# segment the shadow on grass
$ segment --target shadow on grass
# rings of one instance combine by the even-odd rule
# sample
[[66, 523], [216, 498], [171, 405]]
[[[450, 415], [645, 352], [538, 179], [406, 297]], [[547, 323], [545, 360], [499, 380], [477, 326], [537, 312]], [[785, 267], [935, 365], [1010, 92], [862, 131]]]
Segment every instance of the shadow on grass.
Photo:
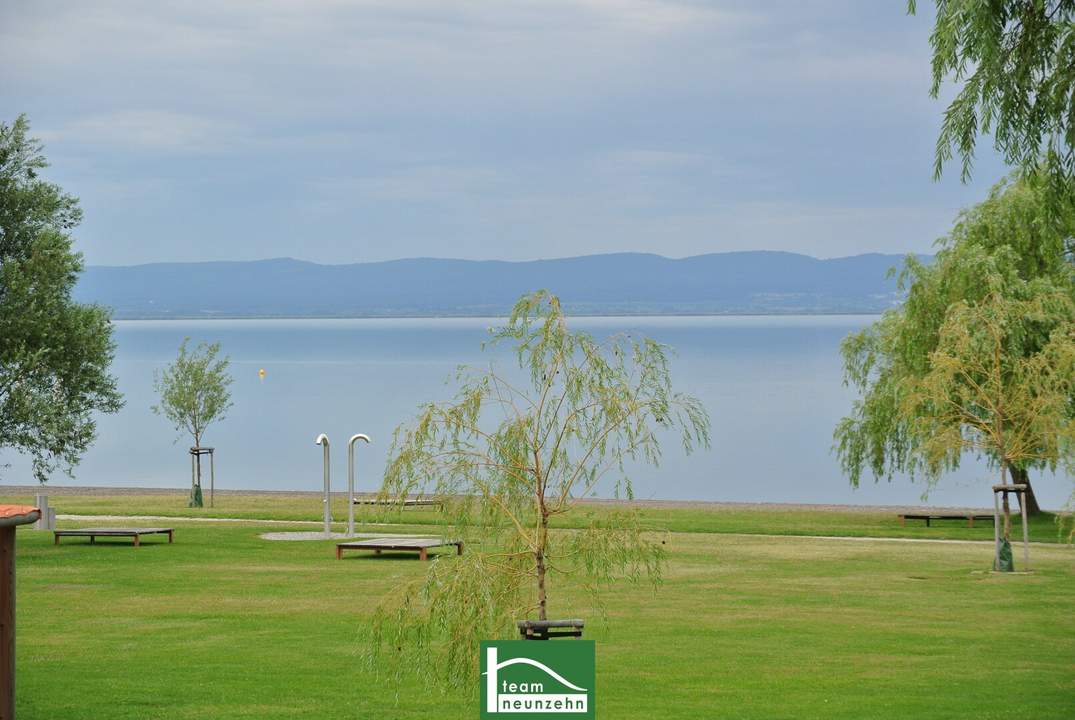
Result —
[[[406, 560], [422, 562], [420, 557], [417, 553], [384, 551], [380, 554], [366, 554], [360, 555], [354, 554], [344, 555], [340, 561], [351, 561], [355, 560], [362, 561]], [[455, 557], [455, 552], [442, 552], [440, 553], [430, 553], [427, 562], [439, 557], [442, 558]]]
[[125, 542], [121, 539], [111, 539], [105, 542], [99, 539], [94, 544], [87, 541], [81, 542], [75, 541], [62, 543], [57, 546], [54, 545], [52, 549], [75, 548], [129, 548], [132, 550], [140, 550], [146, 548], [168, 546], [173, 544], [166, 541], [142, 541], [137, 547], [127, 538]]

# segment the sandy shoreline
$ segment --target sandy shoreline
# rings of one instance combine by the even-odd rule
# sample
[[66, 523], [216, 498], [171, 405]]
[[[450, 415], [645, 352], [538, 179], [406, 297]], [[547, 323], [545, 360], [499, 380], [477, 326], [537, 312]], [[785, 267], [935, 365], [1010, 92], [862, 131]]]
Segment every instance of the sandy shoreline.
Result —
[[[597, 505], [630, 505], [647, 508], [718, 510], [760, 510], [793, 512], [804, 511], [879, 512], [923, 511], [923, 510], [960, 512], [965, 511], [992, 512], [992, 508], [964, 506], [912, 505], [859, 505], [855, 504], [743, 502], [688, 500], [638, 500], [590, 499], [585, 502]], [[189, 488], [169, 488], [19, 485], [0, 485], [0, 496], [32, 496], [36, 494], [57, 496], [171, 495], [188, 493]], [[217, 495], [249, 496], [253, 495], [321, 498], [322, 492], [301, 490], [251, 490], [215, 489]], [[333, 496], [340, 496], [344, 493], [334, 492]], [[369, 493], [356, 493], [357, 497]]]

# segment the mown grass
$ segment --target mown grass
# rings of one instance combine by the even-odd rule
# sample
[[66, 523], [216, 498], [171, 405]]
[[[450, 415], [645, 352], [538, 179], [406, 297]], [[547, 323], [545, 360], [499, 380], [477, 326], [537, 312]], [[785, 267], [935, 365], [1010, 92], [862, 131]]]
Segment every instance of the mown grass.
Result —
[[[918, 538], [988, 540], [993, 538], [992, 522], [979, 520], [974, 528], [967, 528], [965, 520], [934, 521], [929, 528], [920, 520], [907, 521], [906, 527], [901, 527], [895, 510], [875, 509], [815, 509], [792, 505], [748, 506], [743, 507], [700, 504], [696, 507], [643, 507], [642, 512], [647, 523], [655, 528], [677, 532]], [[217, 495], [214, 508], [192, 509], [186, 507], [187, 496], [183, 493], [132, 494], [74, 495], [55, 494], [50, 497], [50, 504], [63, 514], [137, 515], [161, 515], [177, 517], [230, 517], [234, 518], [317, 521], [323, 516], [321, 498], [313, 494], [263, 493], [231, 493]], [[429, 508], [386, 511], [368, 507], [356, 508], [357, 517], [368, 522], [407, 523], [421, 525], [442, 523], [441, 514]], [[1043, 513], [1030, 519], [1030, 537], [1034, 542], [1066, 542], [1067, 532], [1062, 533], [1053, 513]], [[561, 528], [579, 527], [586, 519], [584, 514], [574, 514], [553, 520]], [[332, 508], [334, 520], [346, 519], [346, 497], [336, 493]], [[32, 494], [0, 497], [0, 502], [33, 502]], [[586, 509], [598, 514], [609, 512], [608, 504], [596, 503]], [[1015, 537], [1021, 538], [1020, 519], [1015, 517]]]
[[[1075, 711], [1075, 548], [1037, 545], [1032, 550], [1033, 575], [989, 575], [991, 545], [873, 542], [692, 532], [670, 535], [667, 577], [662, 587], [620, 585], [607, 595], [607, 620], [595, 618], [583, 596], [553, 582], [550, 602], [555, 615], [588, 617], [587, 635], [598, 642], [598, 716], [605, 718], [1072, 718]], [[442, 697], [412, 677], [398, 694], [361, 661], [373, 608], [395, 585], [423, 574], [426, 565], [409, 556], [351, 557], [336, 562], [330, 541], [268, 542], [257, 535], [274, 526], [179, 523], [174, 546], [148, 540], [137, 550], [124, 541], [89, 543], [76, 539], [54, 548], [50, 534], [20, 529], [18, 536], [18, 711], [20, 720], [64, 718], [122, 719], [171, 718], [468, 718], [477, 716], [475, 701]]]

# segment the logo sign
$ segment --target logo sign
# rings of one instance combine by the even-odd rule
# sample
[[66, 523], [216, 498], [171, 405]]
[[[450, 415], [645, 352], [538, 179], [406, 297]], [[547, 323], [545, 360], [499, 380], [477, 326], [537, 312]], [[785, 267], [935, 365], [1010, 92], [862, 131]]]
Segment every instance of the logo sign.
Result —
[[482, 641], [481, 646], [481, 718], [502, 718], [508, 714], [513, 718], [594, 718], [595, 642], [582, 640], [538, 641]]

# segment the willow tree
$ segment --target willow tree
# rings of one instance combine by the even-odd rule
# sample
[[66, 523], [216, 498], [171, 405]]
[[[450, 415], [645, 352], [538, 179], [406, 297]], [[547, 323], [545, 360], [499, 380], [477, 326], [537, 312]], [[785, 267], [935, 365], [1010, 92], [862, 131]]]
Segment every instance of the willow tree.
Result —
[[[961, 161], [963, 179], [969, 178], [979, 135], [992, 134], [996, 150], [1012, 165], [1036, 172], [1043, 169], [1052, 189], [1061, 192], [1075, 177], [1075, 2], [1071, 0], [936, 0], [936, 19], [930, 42], [933, 50], [931, 96], [938, 97], [949, 80], [959, 88], [946, 110], [936, 148], [935, 173], [939, 177], [945, 164], [957, 153]], [[914, 14], [917, 2], [909, 0], [909, 11]]]
[[[673, 391], [666, 348], [653, 340], [622, 334], [601, 341], [584, 332], [570, 330], [558, 299], [544, 291], [520, 298], [503, 328], [493, 331], [489, 346], [513, 345], [519, 369], [508, 373], [491, 364], [488, 369], [460, 371], [458, 393], [451, 403], [425, 405], [412, 425], [396, 430], [382, 493], [399, 501], [416, 492], [441, 498], [451, 534], [465, 541], [466, 554], [431, 564], [425, 580], [406, 586], [379, 611], [374, 622], [374, 652], [397, 652], [400, 671], [410, 666], [439, 668], [449, 685], [467, 681], [477, 670], [478, 641], [511, 634], [515, 619], [548, 619], [551, 605], [566, 609], [569, 584], [584, 587], [598, 606], [601, 588], [620, 578], [660, 580], [663, 558], [661, 539], [648, 531], [636, 510], [624, 505], [598, 511], [582, 502], [600, 489], [627, 500], [634, 497], [630, 463], [660, 463], [662, 434], [676, 435], [686, 452], [709, 445], [709, 417], [698, 399]], [[445, 654], [444, 662], [428, 664], [430, 651]], [[553, 530], [570, 515], [573, 531]]]
[[97, 413], [116, 413], [124, 403], [109, 369], [115, 350], [109, 309], [73, 301], [73, 291], [83, 267], [82, 255], [73, 250], [72, 233], [83, 217], [76, 198], [40, 176], [47, 166], [41, 142], [31, 137], [27, 117], [19, 116], [12, 124], [0, 123], [0, 449], [10, 449], [31, 457], [34, 476], [43, 484], [56, 469], [70, 473], [95, 438]]
[[[1040, 279], [1027, 283], [1017, 298], [1000, 290], [1006, 280], [999, 273], [989, 276], [985, 297], [978, 301], [956, 303], [947, 310], [926, 374], [905, 384], [901, 403], [904, 413], [912, 419], [908, 429], [918, 440], [924, 462], [931, 473], [941, 473], [967, 451], [983, 453], [996, 460], [1000, 484], [1010, 484], [1011, 470], [1031, 464], [1075, 466], [1075, 422], [1070, 409], [1075, 392], [1075, 302], [1067, 291]], [[1004, 495], [1003, 541], [1010, 540], [1011, 521], [1008, 495]], [[1044, 341], [1034, 340], [1035, 350], [1025, 352], [1026, 338], [1044, 335]]]
[[[924, 410], [904, 404], [908, 385], [916, 383], [932, 371], [932, 358], [940, 343], [942, 329], [953, 307], [982, 303], [991, 293], [1015, 301], [1026, 301], [1041, 283], [1070, 298], [1075, 298], [1073, 268], [1065, 253], [1065, 245], [1075, 232], [1075, 210], [1069, 202], [1061, 206], [1061, 212], [1049, 211], [1054, 196], [1039, 177], [1012, 179], [995, 187], [986, 201], [963, 212], [949, 236], [940, 241], [940, 250], [929, 265], [909, 257], [899, 280], [907, 295], [904, 305], [885, 313], [877, 323], [846, 338], [842, 345], [846, 382], [861, 393], [849, 416], [840, 421], [835, 432], [836, 449], [852, 485], [858, 485], [864, 472], [871, 471], [876, 479], [890, 479], [897, 471], [924, 478], [933, 486], [944, 470], [956, 469], [962, 456], [949, 453], [941, 464], [926, 462], [925, 437], [914, 430]], [[1049, 341], [1053, 325], [1066, 320], [1061, 313], [1050, 322], [1025, 322], [1018, 340], [1003, 347], [1007, 363], [1035, 356]], [[1060, 458], [1049, 438], [1043, 437], [1041, 451], [1012, 462], [1009, 470], [1016, 481], [1029, 486], [1028, 511], [1038, 512], [1029, 471], [1054, 467]], [[1002, 458], [990, 449], [980, 450], [994, 464]], [[1068, 412], [1075, 415], [1075, 402], [1068, 404]]]

